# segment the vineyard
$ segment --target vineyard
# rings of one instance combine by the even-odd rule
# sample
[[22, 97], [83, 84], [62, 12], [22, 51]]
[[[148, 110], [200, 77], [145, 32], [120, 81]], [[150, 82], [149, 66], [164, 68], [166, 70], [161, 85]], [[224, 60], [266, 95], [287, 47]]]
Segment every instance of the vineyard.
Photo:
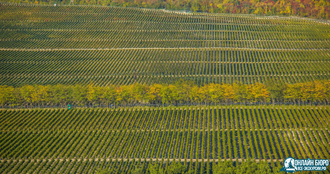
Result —
[[231, 107], [227, 107], [144, 108], [120, 109], [115, 110], [101, 109], [75, 109], [71, 110], [57, 109], [6, 110], [0, 110], [0, 154], [1, 160], [0, 173], [29, 173], [33, 172], [38, 173], [91, 173], [101, 168], [107, 168], [118, 173], [128, 173], [135, 164], [159, 162], [165, 166], [174, 161], [184, 163], [196, 173], [203, 173], [220, 161], [229, 160], [240, 162], [250, 158], [257, 162], [265, 161], [274, 166], [279, 165], [288, 156], [300, 159], [312, 158], [329, 160], [330, 156], [329, 107], [279, 107]]
[[287, 83], [293, 83], [317, 80], [329, 80], [330, 67], [330, 26], [326, 23], [306, 19], [277, 17], [265, 17], [248, 15], [193, 13], [183, 13], [171, 11], [133, 8], [100, 7], [86, 6], [60, 6], [22, 5], [1, 3], [0, 11], [0, 85], [20, 86], [26, 84], [87, 84], [93, 81], [96, 85], [105, 86], [110, 84], [123, 85], [131, 84], [136, 82], [144, 84], [163, 83], [170, 84], [179, 79], [192, 80], [199, 84], [241, 82], [246, 84], [261, 83], [269, 79], [280, 79]]
[[[330, 23], [304, 18], [227, 14], [195, 13], [150, 9], [71, 5], [56, 6], [2, 3], [0, 8], [0, 103], [2, 108], [11, 108], [0, 110], [0, 173], [94, 173], [101, 169], [108, 169], [113, 173], [131, 173], [137, 165], [159, 164], [165, 167], [180, 162], [195, 174], [210, 173], [219, 162], [228, 161], [239, 164], [251, 159], [257, 163], [265, 162], [274, 168], [282, 166], [285, 158], [290, 157], [301, 159], [330, 159], [330, 108], [325, 105], [329, 103], [330, 59]], [[280, 101], [311, 105], [297, 106], [266, 106], [240, 106], [241, 103], [268, 103], [271, 99], [273, 103]], [[130, 104], [173, 104], [167, 107], [143, 107], [112, 108], [113, 104], [123, 105]], [[73, 103], [72, 109], [32, 109], [38, 106], [65, 106]], [[171, 106], [183, 103], [202, 103], [206, 106], [177, 107]], [[109, 108], [82, 108], [86, 106], [105, 106]], [[277, 84], [285, 85], [277, 94]], [[30, 109], [11, 109], [13, 107], [25, 107]], [[326, 106], [311, 106], [319, 103]], [[215, 103], [227, 103], [222, 106]]]

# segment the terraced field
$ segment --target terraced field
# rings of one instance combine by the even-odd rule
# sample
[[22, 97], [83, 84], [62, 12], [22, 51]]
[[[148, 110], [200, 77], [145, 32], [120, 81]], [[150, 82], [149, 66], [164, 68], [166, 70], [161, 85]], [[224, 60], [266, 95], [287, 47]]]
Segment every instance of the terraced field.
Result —
[[165, 166], [174, 161], [180, 161], [198, 173], [202, 173], [205, 166], [213, 165], [219, 161], [228, 160], [240, 162], [250, 158], [256, 161], [266, 161], [276, 166], [288, 156], [301, 159], [311, 158], [330, 159], [330, 134], [329, 130], [330, 114], [329, 107], [266, 107], [234, 107], [213, 107], [203, 108], [197, 107], [173, 108], [135, 109], [119, 109], [115, 110], [101, 109], [80, 109], [66, 110], [62, 109], [0, 110], [0, 154], [1, 160], [0, 173], [64, 173], [92, 173], [101, 168], [107, 168], [118, 173], [128, 173], [132, 168], [133, 164], [153, 162], [158, 161]]
[[329, 79], [330, 63], [330, 25], [311, 20], [294, 18], [263, 17], [247, 15], [213, 14], [193, 14], [173, 12], [162, 10], [153, 10], [130, 8], [73, 6], [41, 6], [0, 4], [0, 84], [15, 86], [25, 84], [86, 84], [92, 81], [98, 85], [104, 86], [108, 84], [130, 84], [135, 82], [151, 84], [156, 83], [171, 83], [178, 79], [192, 80], [200, 84], [212, 82], [219, 83], [223, 82], [228, 83], [239, 82], [248, 83], [263, 82], [270, 78], [277, 78], [289, 83], [310, 81], [320, 79]]

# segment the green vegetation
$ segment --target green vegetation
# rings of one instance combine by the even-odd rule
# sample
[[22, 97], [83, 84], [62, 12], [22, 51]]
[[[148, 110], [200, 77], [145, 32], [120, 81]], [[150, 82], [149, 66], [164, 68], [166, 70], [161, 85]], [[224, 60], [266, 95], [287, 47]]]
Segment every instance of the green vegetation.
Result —
[[0, 8], [0, 71], [1, 85], [20, 86], [27, 84], [53, 85], [60, 84], [89, 84], [92, 80], [97, 86], [118, 85], [126, 85], [135, 83], [146, 84], [163, 83], [170, 84], [180, 79], [193, 81], [199, 85], [211, 83], [225, 83], [229, 84], [240, 82], [246, 84], [264, 83], [271, 79], [279, 79], [286, 83], [296, 83], [317, 80], [329, 80], [330, 26], [316, 21], [293, 18], [279, 18], [246, 16], [230, 14], [189, 14], [159, 10], [155, 10], [128, 8], [73, 6], [42, 6], [14, 5], [2, 4]]
[[[307, 106], [299, 107], [278, 107], [264, 106], [256, 107], [237, 106], [233, 107], [196, 107], [137, 109], [120, 109], [116, 110], [102, 109], [42, 109], [20, 110], [0, 110], [0, 156], [2, 160], [0, 168], [0, 173], [10, 173], [14, 171], [22, 171], [18, 173], [30, 173], [35, 170], [39, 173], [92, 173], [96, 171], [107, 170], [120, 173], [129, 173], [142, 165], [144, 172], [152, 167], [148, 164], [162, 164], [162, 168], [166, 170], [175, 162], [180, 162], [186, 172], [191, 171], [198, 173], [202, 171], [219, 170], [224, 165], [230, 165], [233, 161], [237, 165], [248, 159], [258, 163], [265, 162], [270, 165], [262, 168], [276, 171], [278, 167], [282, 167], [281, 162], [288, 156], [303, 159], [307, 158], [330, 159], [330, 153], [328, 149], [330, 136], [328, 129], [330, 120], [328, 107], [311, 107]], [[249, 163], [235, 169], [247, 172], [258, 168]], [[222, 159], [231, 163], [221, 163]]]
[[[278, 168], [273, 168], [273, 171], [270, 167], [267, 163], [268, 162], [261, 162], [257, 163], [253, 161], [249, 160], [248, 160], [241, 163], [234, 167], [232, 162], [231, 161], [219, 162], [220, 163], [214, 165], [212, 169], [213, 170], [209, 169], [207, 171], [208, 173], [212, 171], [213, 174], [266, 174], [264, 173], [271, 174], [275, 173], [277, 174], [281, 173]], [[195, 172], [192, 170], [188, 171], [186, 166], [185, 166], [180, 163], [173, 162], [165, 169], [160, 166], [149, 163], [147, 169], [143, 166], [135, 166], [134, 170], [130, 173], [135, 174], [191, 174]], [[103, 173], [106, 174], [110, 174], [110, 171]]]

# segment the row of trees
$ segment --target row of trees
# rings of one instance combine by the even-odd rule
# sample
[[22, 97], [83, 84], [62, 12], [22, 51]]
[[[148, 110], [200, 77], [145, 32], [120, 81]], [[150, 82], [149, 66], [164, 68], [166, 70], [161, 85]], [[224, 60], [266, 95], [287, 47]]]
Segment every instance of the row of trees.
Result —
[[[281, 166], [277, 167], [271, 168], [267, 162], [263, 162], [257, 163], [250, 160], [248, 160], [243, 162], [236, 166], [233, 166], [233, 164], [231, 161], [219, 162], [220, 163], [214, 165], [212, 169], [209, 169], [209, 171], [206, 171], [207, 173], [212, 172], [214, 174], [269, 174], [275, 174], [284, 173], [279, 171]], [[187, 170], [187, 166], [181, 164], [181, 163], [174, 162], [164, 168], [161, 165], [149, 163], [148, 167], [142, 166], [135, 166], [133, 170], [132, 169], [131, 174], [191, 174], [195, 172], [191, 170]], [[102, 170], [97, 172], [97, 174], [107, 174], [111, 172], [107, 170], [106, 170]]]
[[137, 84], [118, 86], [112, 85], [103, 87], [96, 86], [92, 83], [86, 86], [80, 85], [64, 85], [60, 84], [56, 85], [25, 85], [20, 87], [6, 86], [0, 86], [0, 103], [2, 107], [23, 106], [64, 106], [68, 104], [72, 104], [81, 106], [90, 105], [96, 106], [101, 105], [108, 105], [115, 104], [120, 105], [143, 104], [192, 104], [197, 103], [201, 104], [222, 103], [252, 103], [259, 102], [263, 103], [270, 102], [274, 103], [293, 102], [297, 104], [306, 103], [328, 103], [330, 98], [330, 80], [326, 81], [319, 81], [291, 84], [287, 84], [280, 81], [269, 81], [264, 84], [260, 83], [250, 84], [243, 84], [239, 83], [229, 84], [216, 84], [212, 83], [199, 86], [190, 81], [178, 81], [174, 84], [155, 84], [151, 85]]
[[19, 2], [43, 4], [51, 4], [55, 3], [68, 4], [94, 5], [113, 6], [133, 7], [156, 8], [163, 8], [177, 10], [187, 10], [204, 12], [217, 13], [233, 13], [275, 15], [291, 15], [329, 19], [330, 17], [330, 1], [326, 0], [165, 0], [133, 0], [74, 0], [74, 2], [71, 0], [6, 0], [12, 2]]

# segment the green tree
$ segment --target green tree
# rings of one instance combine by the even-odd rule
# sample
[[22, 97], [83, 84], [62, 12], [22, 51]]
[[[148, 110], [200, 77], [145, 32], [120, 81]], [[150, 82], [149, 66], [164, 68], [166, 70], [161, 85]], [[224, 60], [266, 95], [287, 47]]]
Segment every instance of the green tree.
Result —
[[132, 96], [134, 100], [134, 103], [142, 103], [146, 101], [147, 101], [148, 97], [147, 92], [148, 94], [148, 86], [141, 84], [136, 83], [130, 86], [131, 88]]
[[184, 101], [184, 103], [191, 102], [189, 99], [191, 98], [189, 96], [190, 94], [192, 87], [193, 89], [194, 83], [193, 81], [189, 81], [179, 80], [177, 81], [176, 81], [175, 85], [179, 95], [177, 96], [179, 97], [178, 100], [179, 103], [183, 103]]
[[258, 163], [257, 166], [257, 171], [256, 169], [255, 174], [261, 174], [270, 173], [272, 172], [270, 167], [268, 163], [264, 161], [262, 161]]
[[239, 165], [236, 168], [236, 174], [263, 174], [267, 173], [268, 174], [272, 173], [272, 171], [270, 167], [267, 162], [260, 161], [262, 162], [257, 163], [248, 159], [248, 160], [243, 162]]
[[74, 103], [80, 106], [82, 106], [86, 104], [87, 100], [87, 88], [81, 85], [77, 85], [79, 84], [76, 85], [72, 87], [73, 91], [73, 95], [72, 95]]
[[268, 90], [270, 94], [269, 95], [274, 105], [275, 101], [282, 101], [283, 99], [284, 93], [287, 87], [285, 83], [281, 80], [269, 80], [265, 82], [267, 90]]
[[148, 170], [149, 173], [152, 174], [165, 174], [165, 173], [162, 167], [161, 168], [158, 164], [152, 165], [154, 164], [149, 163]]
[[66, 95], [65, 90], [66, 86], [59, 84], [52, 86], [51, 90], [52, 92], [52, 100], [54, 105], [56, 105], [61, 104], [59, 105], [63, 106], [66, 99]]
[[108, 106], [110, 102], [112, 104], [115, 102], [116, 98], [116, 93], [115, 86], [111, 85], [109, 86], [107, 86], [103, 88], [102, 87], [103, 93], [102, 100], [103, 98], [103, 103], [106, 103]]
[[330, 99], [330, 81], [323, 81], [322, 84], [323, 82], [324, 90], [324, 96], [325, 100], [329, 103]]
[[172, 85], [166, 85], [168, 86], [164, 86], [160, 89], [159, 93], [162, 99], [162, 102], [165, 104], [173, 104], [177, 102], [179, 97], [179, 94], [177, 90], [176, 86]]
[[137, 164], [131, 172], [131, 174], [145, 174], [146, 172], [143, 166], [137, 166]]
[[284, 92], [284, 98], [292, 101], [298, 101], [299, 105], [300, 103], [300, 102], [303, 97], [301, 89], [301, 86], [304, 84], [287, 84], [287, 87], [285, 91]]
[[223, 161], [225, 162], [220, 161], [218, 164], [213, 167], [213, 173], [216, 174], [235, 174], [235, 167], [233, 166], [231, 161]]
[[107, 169], [102, 169], [104, 170], [99, 170], [95, 173], [98, 174], [111, 174], [111, 171]]
[[17, 94], [17, 89], [13, 88], [15, 87], [9, 86], [8, 86], [6, 90], [7, 95], [7, 99], [8, 103], [10, 106], [11, 107], [13, 105], [15, 105], [15, 102], [16, 104], [19, 97]]
[[176, 161], [172, 162], [168, 167], [167, 165], [166, 172], [168, 174], [182, 174], [191, 173], [191, 171], [188, 171], [187, 173], [187, 167], [183, 165], [179, 162], [174, 162]]

